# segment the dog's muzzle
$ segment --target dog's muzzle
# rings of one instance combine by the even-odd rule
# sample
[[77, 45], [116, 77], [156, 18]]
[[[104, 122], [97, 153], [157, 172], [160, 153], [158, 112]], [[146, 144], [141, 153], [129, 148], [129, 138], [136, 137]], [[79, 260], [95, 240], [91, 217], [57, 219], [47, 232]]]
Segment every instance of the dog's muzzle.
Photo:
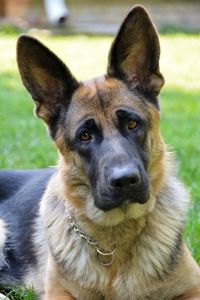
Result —
[[125, 203], [138, 203], [142, 204], [146, 203], [149, 198], [148, 180], [146, 174], [141, 174], [141, 171], [137, 167], [130, 164], [120, 167], [116, 166], [107, 168], [104, 176], [104, 182], [101, 186], [98, 192], [97, 200], [95, 201], [95, 205], [100, 209], [107, 211], [117, 207], [121, 206]]

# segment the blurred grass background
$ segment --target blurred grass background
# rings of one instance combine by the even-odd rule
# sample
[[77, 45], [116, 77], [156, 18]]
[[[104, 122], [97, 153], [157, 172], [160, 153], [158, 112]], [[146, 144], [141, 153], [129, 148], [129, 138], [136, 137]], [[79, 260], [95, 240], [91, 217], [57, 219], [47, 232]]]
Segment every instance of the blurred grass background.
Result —
[[[168, 35], [161, 35], [161, 70], [167, 81], [160, 96], [161, 114], [161, 130], [165, 140], [171, 150], [175, 151], [178, 163], [178, 173], [188, 188], [192, 199], [191, 206], [185, 231], [185, 239], [195, 258], [200, 262], [200, 147], [200, 34], [189, 34], [176, 33]], [[37, 168], [51, 166], [56, 164], [56, 150], [48, 137], [44, 126], [41, 120], [37, 120], [33, 115], [33, 102], [23, 86], [19, 77], [16, 64], [15, 51], [17, 34], [6, 34], [0, 33], [0, 167], [8, 169], [13, 168]], [[108, 52], [112, 38], [107, 36], [86, 36], [82, 35], [57, 37], [41, 35], [37, 37], [63, 59], [77, 78], [81, 80], [100, 75], [105, 72]]]

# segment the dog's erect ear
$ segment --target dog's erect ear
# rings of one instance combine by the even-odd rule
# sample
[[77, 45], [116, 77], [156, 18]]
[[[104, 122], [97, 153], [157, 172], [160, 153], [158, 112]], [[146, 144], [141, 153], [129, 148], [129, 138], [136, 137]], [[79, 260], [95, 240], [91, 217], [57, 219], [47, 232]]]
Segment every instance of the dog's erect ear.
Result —
[[113, 76], [118, 78], [127, 82], [132, 89], [136, 88], [145, 93], [152, 93], [152, 95], [158, 95], [161, 88], [164, 83], [164, 79], [159, 70], [159, 65], [160, 49], [158, 37], [156, 30], [154, 27], [148, 14], [144, 8], [140, 6], [135, 6], [129, 13], [122, 24], [120, 29], [112, 45], [109, 56], [108, 71], [108, 76]]
[[32, 37], [23, 35], [19, 38], [17, 46], [17, 60], [20, 73], [23, 83], [32, 96], [36, 104], [36, 109], [35, 111], [38, 117], [43, 118], [47, 124], [51, 121], [51, 117], [55, 119], [56, 114], [60, 111], [61, 106], [68, 106], [71, 96], [79, 84], [68, 69], [61, 60], [42, 44], [39, 41]]

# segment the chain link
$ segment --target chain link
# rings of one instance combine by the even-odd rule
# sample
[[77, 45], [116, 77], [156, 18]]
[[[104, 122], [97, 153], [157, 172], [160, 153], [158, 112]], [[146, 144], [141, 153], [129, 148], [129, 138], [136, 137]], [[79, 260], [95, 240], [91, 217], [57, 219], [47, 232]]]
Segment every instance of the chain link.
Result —
[[[87, 236], [85, 232], [82, 231], [76, 223], [72, 216], [71, 216], [68, 214], [67, 217], [67, 221], [68, 219], [69, 223], [76, 233], [78, 233], [81, 238], [85, 239], [88, 243], [89, 244], [98, 248], [99, 248], [97, 242], [93, 239]], [[67, 211], [65, 212], [69, 213]]]
[[[100, 247], [99, 246], [96, 240], [90, 237], [84, 232], [83, 232], [77, 224], [73, 217], [71, 216], [67, 210], [66, 205], [65, 206], [66, 218], [70, 225], [76, 233], [90, 245], [94, 247], [96, 251], [96, 258], [99, 263], [104, 266], [109, 266], [113, 263], [114, 259], [114, 255], [116, 250], [116, 246], [114, 245], [112, 250], [111, 251], [107, 251], [103, 249]], [[109, 261], [106, 263], [101, 260], [101, 256], [106, 257], [108, 258], [110, 255], [110, 261]]]

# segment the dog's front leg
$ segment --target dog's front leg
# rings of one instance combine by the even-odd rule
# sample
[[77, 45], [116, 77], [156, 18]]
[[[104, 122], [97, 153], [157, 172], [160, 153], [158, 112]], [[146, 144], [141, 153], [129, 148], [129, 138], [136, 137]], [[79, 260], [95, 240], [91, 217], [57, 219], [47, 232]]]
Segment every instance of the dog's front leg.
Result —
[[69, 292], [62, 290], [57, 286], [52, 286], [48, 288], [45, 293], [44, 300], [76, 300]]
[[56, 263], [50, 253], [49, 253], [47, 265], [46, 274], [45, 285], [45, 289], [44, 300], [76, 300], [67, 289], [64, 288], [65, 284], [64, 285], [65, 280], [59, 271], [59, 270]]
[[180, 296], [173, 299], [174, 300], [200, 300], [200, 295], [194, 296], [186, 296], [182, 295], [184, 296]]
[[75, 300], [75, 298], [68, 293], [60, 294], [49, 292], [51, 293], [47, 292], [49, 293], [45, 294], [45, 296], [44, 300]]
[[76, 300], [71, 294], [71, 293], [67, 291], [60, 285], [59, 281], [56, 280], [54, 275], [53, 278], [50, 276], [49, 276], [46, 281], [46, 285], [45, 290], [44, 300]]
[[172, 300], [200, 300], [200, 289], [198, 286], [196, 289], [195, 287], [192, 291], [177, 297]]

